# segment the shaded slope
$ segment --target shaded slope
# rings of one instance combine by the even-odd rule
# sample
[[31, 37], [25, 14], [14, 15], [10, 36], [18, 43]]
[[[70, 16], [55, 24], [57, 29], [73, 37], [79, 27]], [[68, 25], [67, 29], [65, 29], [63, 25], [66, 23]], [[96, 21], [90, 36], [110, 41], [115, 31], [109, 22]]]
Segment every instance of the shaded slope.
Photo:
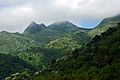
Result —
[[120, 79], [119, 74], [120, 76], [120, 23], [117, 27], [108, 29], [107, 31], [101, 34], [101, 36], [95, 36], [90, 43], [89, 43], [85, 46], [72, 52], [72, 54], [66, 56], [56, 61], [56, 63], [50, 65], [46, 71], [44, 71], [38, 75], [33, 77], [34, 80], [40, 79], [43, 80], [78, 80], [118, 80]]
[[61, 55], [60, 50], [56, 49], [51, 49], [43, 48], [42, 45], [41, 47], [39, 43], [34, 41], [34, 40], [29, 39], [25, 37], [22, 36], [24, 35], [17, 33], [11, 33], [3, 31], [3, 32], [0, 33], [0, 53], [4, 54], [8, 54], [10, 55], [19, 57], [20, 59], [25, 61], [32, 65], [37, 69], [40, 69], [45, 67], [45, 65], [46, 65], [52, 61], [53, 60], [58, 58], [62, 56], [62, 53]]
[[0, 78], [2, 78], [8, 76], [13, 73], [17, 72], [21, 72], [27, 69], [31, 69], [29, 70], [34, 71], [35, 70], [33, 66], [32, 66], [26, 62], [17, 57], [13, 57], [9, 55], [0, 54]]
[[[42, 57], [39, 57], [43, 54], [37, 54], [39, 53], [35, 54], [29, 54], [31, 53], [26, 51], [29, 49], [31, 49], [31, 47], [39, 47], [40, 46], [39, 43], [36, 42], [27, 38], [23, 37], [21, 37], [23, 36], [17, 33], [11, 33], [3, 31], [4, 32], [0, 32], [0, 53], [4, 54], [8, 54], [14, 56], [18, 56], [20, 59], [25, 61], [32, 65], [36, 66], [35, 67], [39, 65], [41, 66], [43, 65], [39, 63], [41, 63], [41, 59], [40, 58]], [[37, 62], [40, 64], [36, 64], [36, 60]]]

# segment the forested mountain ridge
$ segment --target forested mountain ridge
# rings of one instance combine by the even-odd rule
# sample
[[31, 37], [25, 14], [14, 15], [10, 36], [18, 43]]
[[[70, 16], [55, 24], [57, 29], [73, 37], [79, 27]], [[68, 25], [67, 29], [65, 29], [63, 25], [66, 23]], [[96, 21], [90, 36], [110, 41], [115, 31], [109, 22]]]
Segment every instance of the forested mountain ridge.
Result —
[[[39, 43], [43, 45], [44, 48], [47, 48], [52, 50], [53, 49], [55, 50], [56, 48], [56, 53], [58, 49], [58, 53], [60, 49], [61, 51], [61, 53], [64, 53], [60, 55], [62, 55], [66, 52], [66, 53], [79, 47], [86, 43], [86, 42], [90, 40], [90, 38], [87, 33], [87, 32], [91, 30], [89, 29], [79, 27], [68, 21], [63, 21], [61, 22], [56, 22], [52, 24], [47, 26], [48, 27], [44, 27], [44, 28], [39, 30], [39, 28], [37, 31], [36, 30], [38, 28], [40, 27], [39, 24], [37, 24], [34, 22], [29, 25], [25, 30], [23, 34], [24, 36], [29, 38], [39, 42]], [[29, 30], [36, 31], [37, 32], [36, 33], [31, 33]], [[36, 29], [35, 29], [34, 27], [36, 27]]]
[[103, 19], [96, 27], [88, 32], [88, 36], [89, 35], [92, 37], [94, 37], [96, 34], [99, 35], [104, 32], [111, 27], [114, 27], [118, 25], [116, 24], [120, 22], [120, 13], [119, 15], [107, 18]]
[[20, 58], [20, 59], [25, 61], [34, 66], [34, 67], [38, 67], [36, 66], [39, 65], [42, 67], [41, 60], [40, 58], [42, 57], [39, 57], [43, 55], [39, 53], [40, 54], [36, 53], [32, 54], [29, 52], [28, 53], [29, 49], [30, 49], [34, 47], [40, 47], [40, 44], [39, 43], [34, 41], [34, 40], [29, 39], [25, 37], [23, 37], [23, 35], [18, 34], [20, 33], [10, 33], [5, 31], [1, 31], [3, 32], [0, 32], [0, 53], [3, 54], [8, 54], [15, 57], [15, 56]]
[[[71, 22], [68, 21], [63, 21], [63, 22], [56, 22], [52, 24], [47, 26], [48, 26], [40, 30], [38, 29], [36, 33], [32, 34], [29, 32], [29, 30], [27, 30], [30, 27], [28, 26], [28, 28], [26, 28], [26, 30], [24, 31], [23, 35], [25, 35], [25, 37], [31, 38], [29, 38], [39, 42], [39, 43], [41, 43], [41, 44], [46, 44], [46, 43], [49, 43], [51, 41], [55, 40], [80, 30], [82, 30], [82, 31], [89, 31], [89, 29], [81, 28], [71, 23]], [[36, 27], [40, 27], [38, 26], [39, 24], [38, 25], [34, 25], [34, 26], [33, 25], [31, 27], [35, 27], [36, 26]], [[27, 30], [27, 33], [30, 33], [30, 34], [26, 34], [26, 30]], [[34, 31], [34, 30], [36, 31], [35, 29], [31, 30]], [[39, 31], [38, 30], [39, 30]]]
[[33, 80], [65, 80], [63, 79], [70, 80], [118, 80], [120, 79], [119, 75], [120, 75], [120, 40], [120, 24], [119, 22], [118, 26], [109, 29], [103, 33], [99, 36], [95, 36], [92, 40], [92, 41], [87, 44], [87, 45], [73, 51], [72, 54], [66, 56], [60, 59], [54, 63], [49, 66], [47, 70], [44, 71], [38, 75], [33, 77]]
[[[3, 32], [0, 32], [0, 52], [3, 54], [7, 54], [11, 55], [15, 57], [19, 57], [20, 59], [25, 61], [33, 66], [34, 66], [35, 69], [42, 69], [46, 68], [46, 65], [59, 58], [65, 55], [65, 54], [62, 53], [66, 50], [59, 48], [61, 49], [57, 48], [53, 48], [41, 46], [41, 43], [27, 37], [26, 38], [24, 34], [16, 33], [18, 32], [14, 33], [10, 33], [5, 31], [1, 31]], [[42, 25], [36, 24], [34, 21], [33, 24], [32, 22], [25, 33], [26, 34], [35, 34], [37, 33], [33, 31], [36, 30], [38, 30], [38, 32], [43, 30], [48, 28], [44, 26], [46, 25], [40, 24]], [[70, 47], [69, 51], [73, 50], [73, 45], [75, 46], [74, 49], [79, 46], [76, 45], [78, 45], [76, 41], [75, 41], [69, 37], [66, 36], [66, 38], [63, 42], [67, 40], [67, 41], [69, 45], [66, 45], [66, 47]], [[67, 22], [63, 22], [62, 24], [68, 25], [63, 27], [64, 28], [70, 28], [65, 30], [69, 30], [71, 31], [70, 33], [73, 34], [71, 33], [74, 27], [76, 28], [75, 31], [73, 31], [74, 32], [80, 28], [78, 27], [77, 27], [71, 23]], [[89, 30], [85, 29], [85, 31], [81, 27], [80, 31], [81, 30], [80, 32], [86, 32]], [[56, 27], [55, 25], [53, 26], [57, 28], [54, 28], [55, 29], [59, 28], [62, 26], [57, 24], [58, 26]], [[72, 41], [74, 43], [69, 44], [70, 42], [68, 41]], [[54, 36], [53, 33], [50, 35]], [[30, 30], [30, 33], [27, 33], [27, 31], [29, 32]], [[63, 45], [64, 46], [62, 42], [61, 45]], [[46, 33], [49, 34], [51, 33]], [[56, 33], [55, 35], [57, 36]], [[52, 28], [54, 27], [50, 27]], [[71, 25], [73, 26], [70, 26]], [[43, 35], [44, 37], [44, 34]], [[61, 37], [62, 39], [62, 36]], [[44, 39], [45, 41], [45, 38]], [[64, 51], [61, 51], [62, 50]]]
[[[70, 35], [66, 34], [68, 35], [61, 37], [63, 38], [57, 38], [47, 43], [46, 46], [48, 48], [53, 48], [57, 49], [56, 48], [60, 49], [67, 50], [67, 51], [72, 50], [81, 46], [84, 44], [85, 44], [91, 40], [90, 38], [92, 38], [96, 35], [100, 35], [103, 31], [104, 32], [111, 27], [118, 25], [115, 23], [118, 23], [120, 20], [120, 15], [116, 15], [118, 16], [115, 16], [103, 19], [99, 25], [94, 28], [90, 30], [88, 29], [81, 28], [81, 29], [75, 32], [72, 32]], [[75, 27], [73, 26], [74, 27], [70, 26], [75, 24], [73, 24], [68, 21], [63, 21], [65, 22], [57, 22], [48, 26], [48, 28], [51, 28], [53, 30], [58, 30], [56, 31], [62, 33], [61, 31], [65, 29], [64, 25], [69, 27], [66, 27], [66, 30], [69, 30]], [[75, 39], [75, 37], [77, 38], [79, 39]], [[63, 45], [67, 45], [66, 47]], [[76, 35], [79, 34], [79, 36]], [[72, 37], [75, 36], [74, 38]], [[66, 32], [65, 30], [64, 32]]]
[[[26, 75], [31, 78], [33, 77], [34, 80], [62, 80], [66, 79], [71, 80], [94, 80], [92, 79], [99, 80], [107, 80], [111, 79], [108, 77], [112, 76], [112, 80], [117, 79], [120, 77], [114, 75], [118, 75], [119, 71], [118, 72], [115, 70], [119, 70], [119, 49], [120, 32], [118, 23], [120, 18], [117, 16], [115, 17], [104, 19], [96, 28], [92, 29], [87, 29], [78, 27], [70, 22], [68, 21], [60, 22], [56, 22], [48, 26], [46, 26], [43, 24], [37, 24], [33, 22], [27, 27], [23, 34], [17, 33], [10, 33], [5, 31], [1, 32], [0, 33], [0, 52], [3, 54], [8, 54], [13, 57], [17, 57], [21, 60], [26, 62], [26, 64], [29, 64], [39, 71], [35, 74], [37, 74], [37, 76], [29, 76], [29, 74], [25, 73], [24, 78], [21, 79], [24, 79]], [[21, 76], [21, 73], [18, 75], [17, 76]], [[14, 74], [13, 78], [15, 77], [17, 78]], [[6, 72], [7, 71], [3, 71], [3, 73]], [[17, 72], [15, 69], [15, 73]], [[16, 64], [15, 67], [17, 67]], [[11, 67], [12, 63], [10, 66]]]
[[41, 46], [40, 43], [33, 40], [27, 38], [22, 35], [23, 34], [17, 33], [10, 33], [5, 31], [1, 31], [3, 32], [0, 32], [0, 53], [3, 54], [7, 54], [18, 57], [22, 60], [23, 60], [32, 65], [37, 69], [41, 69], [42, 68], [53, 60], [58, 58], [62, 56], [62, 55], [59, 49], [52, 49], [46, 48]]
[[91, 37], [86, 33], [88, 32], [80, 31], [76, 31], [75, 33], [68, 35], [65, 37], [60, 38], [50, 42], [51, 43], [46, 44], [45, 47], [48, 48], [59, 49], [64, 52], [63, 53], [63, 54], [71, 51], [77, 48], [79, 48], [84, 45], [91, 40]]
[[6, 54], [16, 51], [21, 51], [34, 46], [38, 46], [40, 44], [38, 43], [33, 40], [31, 40], [25, 37], [20, 36], [15, 33], [10, 33], [5, 31], [1, 31], [3, 32], [0, 32], [0, 53], [5, 53]]

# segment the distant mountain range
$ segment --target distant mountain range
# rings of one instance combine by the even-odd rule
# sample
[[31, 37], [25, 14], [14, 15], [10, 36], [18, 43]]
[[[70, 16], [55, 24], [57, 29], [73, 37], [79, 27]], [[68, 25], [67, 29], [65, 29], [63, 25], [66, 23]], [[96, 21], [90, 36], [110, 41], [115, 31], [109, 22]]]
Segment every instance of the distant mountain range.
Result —
[[[41, 42], [39, 43], [44, 44], [49, 43], [49, 42], [54, 40], [65, 36], [80, 30], [86, 31], [90, 30], [88, 29], [81, 28], [75, 25], [68, 21], [63, 21], [65, 22], [54, 23], [50, 25], [46, 26], [43, 24], [42, 25], [40, 24], [41, 25], [34, 23], [36, 22], [32, 22], [25, 30], [23, 34], [23, 36], [24, 34], [26, 38], [27, 37], [36, 41]], [[36, 33], [33, 33], [34, 32]]]

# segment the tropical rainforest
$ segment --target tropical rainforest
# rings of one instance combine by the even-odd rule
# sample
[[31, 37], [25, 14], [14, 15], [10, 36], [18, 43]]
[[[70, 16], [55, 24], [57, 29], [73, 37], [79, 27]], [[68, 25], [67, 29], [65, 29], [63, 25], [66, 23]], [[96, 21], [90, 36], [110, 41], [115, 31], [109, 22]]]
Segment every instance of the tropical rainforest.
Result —
[[47, 26], [43, 23], [39, 24], [33, 21], [24, 31], [23, 33], [12, 33], [5, 31], [0, 32], [0, 80], [120, 80], [120, 15], [116, 15], [118, 16], [115, 16], [103, 19], [96, 27], [92, 28], [82, 28], [78, 26], [77, 26], [69, 21], [56, 22]]

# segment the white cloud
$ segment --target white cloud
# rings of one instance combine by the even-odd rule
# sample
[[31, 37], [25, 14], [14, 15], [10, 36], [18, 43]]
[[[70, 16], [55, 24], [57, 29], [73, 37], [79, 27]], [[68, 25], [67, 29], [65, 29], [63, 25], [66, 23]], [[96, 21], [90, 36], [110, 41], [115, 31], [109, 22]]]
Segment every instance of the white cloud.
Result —
[[39, 23], [43, 22], [47, 24], [48, 24], [55, 21], [65, 20], [69, 20], [74, 22], [77, 23], [83, 22], [87, 20], [88, 21], [92, 21], [102, 19], [106, 17], [112, 16], [117, 14], [120, 13], [120, 0], [108, 0], [110, 1], [104, 0], [0, 0], [0, 31], [3, 30], [14, 31], [18, 31], [22, 32], [27, 25], [32, 21], [36, 21]]

